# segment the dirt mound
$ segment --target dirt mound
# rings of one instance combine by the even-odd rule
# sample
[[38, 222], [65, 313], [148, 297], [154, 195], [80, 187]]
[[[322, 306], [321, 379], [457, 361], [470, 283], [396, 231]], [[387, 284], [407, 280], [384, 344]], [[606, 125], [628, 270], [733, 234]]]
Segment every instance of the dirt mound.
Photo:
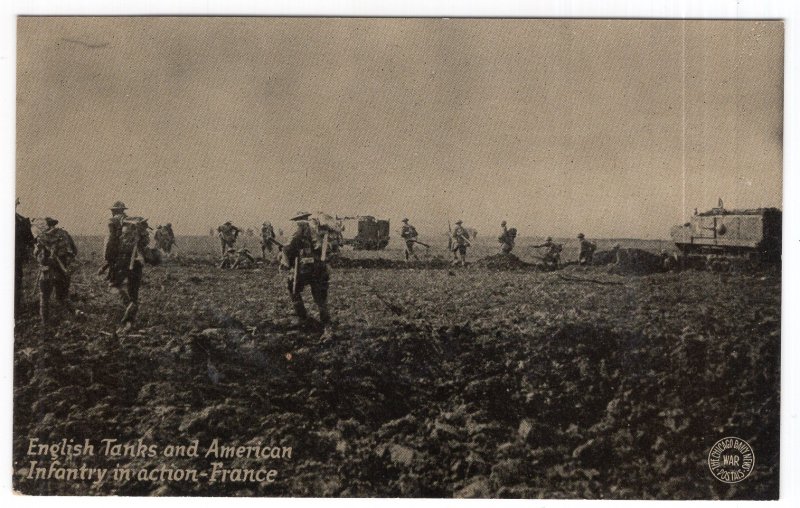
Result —
[[629, 249], [620, 249], [618, 262], [609, 268], [609, 272], [624, 275], [642, 275], [656, 273], [664, 271], [664, 262], [662, 256], [644, 250], [631, 248]]
[[500, 253], [495, 255], [485, 257], [477, 261], [475, 264], [479, 266], [491, 269], [504, 270], [527, 269], [535, 268], [535, 265], [523, 261], [513, 254], [508, 254]]
[[616, 262], [616, 251], [612, 250], [606, 251], [600, 251], [596, 252], [593, 256], [592, 263], [590, 263], [594, 266], [601, 266], [611, 264]]

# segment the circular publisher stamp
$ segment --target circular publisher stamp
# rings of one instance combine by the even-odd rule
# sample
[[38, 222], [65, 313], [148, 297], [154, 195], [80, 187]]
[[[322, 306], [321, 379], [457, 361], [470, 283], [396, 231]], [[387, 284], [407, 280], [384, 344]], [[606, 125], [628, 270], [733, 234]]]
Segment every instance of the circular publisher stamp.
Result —
[[755, 458], [752, 448], [746, 441], [735, 437], [726, 437], [716, 442], [711, 449], [708, 455], [708, 464], [712, 475], [720, 481], [726, 483], [736, 483], [741, 481], [748, 477], [754, 468]]

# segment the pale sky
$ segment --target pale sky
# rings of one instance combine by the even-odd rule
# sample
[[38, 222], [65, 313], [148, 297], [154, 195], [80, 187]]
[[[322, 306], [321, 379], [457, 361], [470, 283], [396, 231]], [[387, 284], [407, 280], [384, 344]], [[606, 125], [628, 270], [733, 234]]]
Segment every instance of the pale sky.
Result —
[[457, 217], [481, 231], [495, 231], [503, 218], [528, 235], [663, 238], [695, 208], [709, 209], [722, 197], [727, 207], [781, 206], [782, 168], [783, 22], [730, 21], [243, 18], [174, 18], [20, 18], [18, 25], [17, 186], [21, 213], [33, 217], [54, 216], [73, 234], [103, 234], [112, 201], [125, 200], [131, 214], [149, 217], [152, 224], [172, 222], [177, 234], [204, 234], [226, 220], [253, 229], [265, 219], [280, 225], [297, 209], [350, 215], [369, 214], [391, 219], [395, 230], [406, 215], [425, 237], [439, 234]]

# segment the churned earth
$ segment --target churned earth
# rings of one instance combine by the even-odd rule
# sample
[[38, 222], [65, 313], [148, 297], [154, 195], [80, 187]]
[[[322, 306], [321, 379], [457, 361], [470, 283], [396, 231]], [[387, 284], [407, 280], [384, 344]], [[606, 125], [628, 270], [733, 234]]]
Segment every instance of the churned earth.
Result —
[[[336, 321], [336, 339], [320, 344], [318, 331], [294, 328], [284, 277], [273, 264], [236, 272], [214, 268], [214, 238], [179, 238], [180, 257], [146, 270], [139, 324], [130, 337], [112, 338], [117, 301], [95, 273], [99, 267], [99, 239], [80, 238], [81, 262], [74, 278], [73, 298], [86, 317], [65, 321], [60, 328], [44, 331], [37, 322], [32, 273], [28, 273], [26, 302], [16, 322], [14, 368], [14, 486], [24, 494], [502, 497], [542, 498], [772, 499], [778, 496], [780, 339], [780, 272], [729, 274], [694, 271], [627, 276], [609, 273], [605, 267], [570, 267], [558, 272], [498, 267], [492, 262], [450, 269], [440, 250], [415, 267], [393, 262], [343, 263], [331, 273], [330, 305]], [[46, 442], [110, 438], [164, 445], [219, 440], [229, 444], [267, 443], [292, 450], [291, 459], [227, 460], [230, 467], [268, 466], [278, 471], [274, 483], [185, 481], [75, 482], [27, 479], [29, 437]], [[746, 440], [755, 451], [755, 470], [743, 482], [728, 485], [713, 478], [706, 461], [714, 442], [728, 435]], [[141, 457], [124, 461], [130, 468], [210, 468], [210, 458]], [[116, 465], [102, 456], [81, 460], [97, 467]], [[532, 249], [522, 249], [523, 263], [536, 264]], [[401, 251], [389, 250], [379, 256], [400, 260]]]

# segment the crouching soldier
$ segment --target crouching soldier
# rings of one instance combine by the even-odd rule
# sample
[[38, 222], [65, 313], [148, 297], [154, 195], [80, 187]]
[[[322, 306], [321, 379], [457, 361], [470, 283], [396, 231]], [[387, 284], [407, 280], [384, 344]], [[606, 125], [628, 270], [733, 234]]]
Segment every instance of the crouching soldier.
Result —
[[56, 227], [58, 221], [47, 216], [43, 231], [36, 237], [34, 254], [39, 266], [40, 314], [42, 324], [46, 326], [50, 318], [50, 298], [53, 291], [61, 306], [71, 314], [77, 314], [69, 301], [69, 293], [71, 278], [70, 265], [77, 255], [77, 249], [73, 240], [66, 230]]
[[552, 237], [548, 236], [543, 244], [539, 245], [534, 245], [533, 248], [545, 248], [547, 249], [542, 259], [546, 268], [553, 270], [559, 269], [561, 260], [560, 256], [563, 246], [553, 241]]
[[296, 222], [297, 228], [290, 240], [283, 249], [282, 268], [293, 271], [288, 280], [288, 287], [295, 313], [301, 327], [310, 325], [308, 315], [302, 297], [302, 292], [306, 285], [310, 286], [312, 297], [319, 310], [320, 323], [323, 327], [322, 341], [333, 338], [330, 316], [327, 303], [329, 283], [329, 273], [326, 265], [327, 249], [327, 233], [323, 231], [319, 227], [315, 228], [309, 220], [311, 213], [301, 212], [294, 216], [291, 220]]
[[115, 334], [126, 334], [132, 327], [139, 309], [139, 291], [141, 286], [144, 262], [154, 265], [159, 264], [161, 260], [158, 250], [148, 248], [150, 228], [146, 219], [139, 217], [129, 217], [124, 214], [125, 205], [118, 201], [112, 208], [113, 215], [108, 226], [108, 235], [105, 242], [104, 254], [109, 284], [120, 296], [124, 310]]

